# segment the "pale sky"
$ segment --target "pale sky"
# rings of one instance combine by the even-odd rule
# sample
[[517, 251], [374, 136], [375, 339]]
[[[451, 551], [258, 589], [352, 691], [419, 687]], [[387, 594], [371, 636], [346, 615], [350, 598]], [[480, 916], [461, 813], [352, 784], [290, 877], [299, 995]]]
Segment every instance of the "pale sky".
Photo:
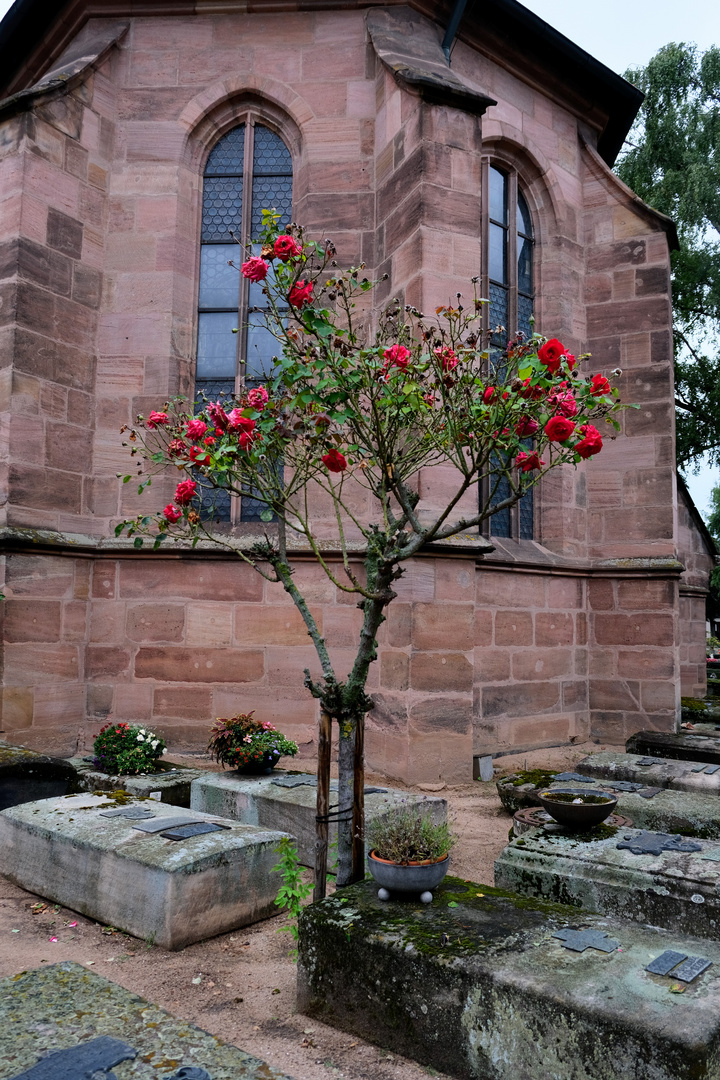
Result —
[[[643, 65], [664, 45], [672, 41], [696, 44], [702, 51], [720, 42], [720, 0], [641, 0], [601, 0], [592, 4], [569, 0], [525, 0], [525, 6], [616, 72], [621, 73], [629, 67]], [[713, 484], [720, 482], [720, 473], [703, 468], [697, 477], [691, 475], [687, 477], [692, 496], [701, 513], [706, 513], [709, 494]], [[0, 19], [12, 5], [10, 0], [0, 0]]]

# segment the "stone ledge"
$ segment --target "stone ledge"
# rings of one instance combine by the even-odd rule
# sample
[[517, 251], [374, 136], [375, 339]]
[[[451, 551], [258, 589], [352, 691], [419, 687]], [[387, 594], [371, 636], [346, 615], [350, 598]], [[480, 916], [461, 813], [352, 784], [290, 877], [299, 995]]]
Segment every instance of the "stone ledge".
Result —
[[[524, 898], [483, 885], [447, 878], [428, 907], [413, 902], [382, 904], [370, 882], [339, 890], [334, 896], [305, 909], [300, 919], [298, 1010], [463, 1080], [619, 1080], [716, 1080], [720, 1030], [720, 942], [680, 939], [675, 935]], [[679, 995], [669, 993], [671, 979], [647, 974], [643, 968], [668, 948], [709, 958], [714, 965]], [[570, 953], [552, 934], [570, 923], [611, 933], [623, 951]]]
[[178, 1019], [163, 1009], [73, 962], [63, 962], [32, 971], [27, 971], [0, 981], [0, 1080], [6, 1080], [35, 1065], [38, 1059], [54, 1051], [68, 1049], [95, 1038], [107, 1036], [122, 1040], [137, 1051], [137, 1059], [123, 1062], [112, 1069], [117, 1080], [161, 1080], [181, 1066], [204, 1067], [214, 1080], [292, 1080], [286, 1075], [238, 1048], [229, 1045], [192, 1024]]

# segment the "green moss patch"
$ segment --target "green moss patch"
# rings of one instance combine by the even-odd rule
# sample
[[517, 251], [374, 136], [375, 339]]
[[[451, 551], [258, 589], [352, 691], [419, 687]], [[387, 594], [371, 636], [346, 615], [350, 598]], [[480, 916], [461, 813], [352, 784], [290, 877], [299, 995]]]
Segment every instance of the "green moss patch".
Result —
[[503, 778], [500, 782], [510, 784], [516, 788], [525, 784], [532, 784], [537, 787], [545, 787], [554, 782], [557, 772], [539, 769], [534, 770], [523, 770]]

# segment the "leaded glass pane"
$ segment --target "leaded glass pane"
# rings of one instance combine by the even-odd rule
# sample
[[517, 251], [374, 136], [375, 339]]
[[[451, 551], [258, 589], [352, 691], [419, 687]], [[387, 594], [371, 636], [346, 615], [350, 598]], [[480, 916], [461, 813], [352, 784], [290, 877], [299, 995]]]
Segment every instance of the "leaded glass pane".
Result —
[[521, 539], [528, 539], [532, 540], [534, 537], [534, 491], [532, 490], [522, 496], [519, 502], [519, 530]]
[[528, 294], [532, 293], [532, 265], [533, 243], [531, 240], [518, 236], [518, 289], [520, 293]]
[[289, 151], [283, 140], [276, 134], [264, 126], [256, 125], [254, 133], [254, 162], [253, 171], [254, 175], [279, 175], [283, 174], [292, 175], [292, 159]]
[[489, 172], [489, 217], [496, 222], [507, 224], [507, 177], [494, 167], [490, 167]]
[[259, 236], [262, 225], [262, 209], [274, 209], [282, 215], [279, 224], [281, 228], [286, 228], [289, 224], [291, 219], [292, 197], [292, 176], [262, 176], [254, 175], [253, 180], [251, 234], [253, 238]]
[[194, 477], [200, 487], [201, 495], [200, 513], [203, 520], [219, 522], [231, 522], [231, 496], [229, 492], [212, 487], [200, 473], [195, 473]]
[[239, 175], [243, 174], [245, 133], [245, 125], [239, 125], [219, 140], [209, 155], [205, 170], [205, 176], [214, 174]]
[[[252, 310], [253, 307], [262, 308], [267, 308], [268, 304], [268, 298], [264, 291], [267, 286], [272, 287], [275, 283], [275, 272], [276, 262], [269, 262], [269, 270], [266, 279], [261, 282], [251, 282], [249, 289], [249, 305]], [[261, 245], [257, 244], [253, 244], [251, 250], [252, 256], [259, 256], [261, 252]], [[285, 301], [276, 297], [276, 303], [280, 306], [287, 306]]]
[[241, 228], [242, 212], [242, 179], [235, 177], [206, 178], [204, 184], [202, 220], [202, 243], [221, 242], [227, 243], [231, 240], [230, 231], [239, 236]]
[[489, 224], [489, 278], [501, 284], [507, 284], [507, 261], [506, 257], [507, 241], [507, 230], [497, 225]]
[[[489, 319], [490, 323], [490, 328], [493, 332], [497, 326], [501, 326], [507, 329], [508, 315], [508, 293], [507, 289], [499, 285], [491, 283], [489, 291], [490, 307]], [[506, 340], [507, 335], [503, 334], [501, 337]]]
[[533, 234], [532, 226], [532, 222], [526, 202], [522, 194], [518, 190], [517, 201], [517, 213], [516, 226], [518, 232], [528, 237], [532, 238]]
[[248, 321], [246, 366], [245, 379], [246, 383], [264, 381], [271, 377], [274, 365], [273, 357], [277, 356], [281, 349], [280, 343], [269, 331], [264, 324], [264, 318], [261, 313], [251, 312]]
[[234, 378], [237, 366], [237, 334], [233, 333], [233, 329], [237, 328], [238, 320], [237, 311], [216, 313], [200, 313], [199, 318], [197, 368], [197, 379]]
[[232, 259], [238, 266], [242, 261], [242, 250], [237, 244], [219, 245], [202, 245], [201, 250], [199, 308], [238, 308], [240, 281], [240, 271], [227, 263]]
[[225, 401], [235, 392], [235, 378], [231, 379], [200, 379], [196, 380], [195, 389], [196, 398], [195, 407], [195, 413], [200, 412], [205, 406], [206, 402], [215, 402], [219, 400], [223, 400], [222, 395], [225, 395]]
[[[510, 507], [506, 507], [492, 516], [490, 520], [490, 530], [492, 536], [511, 538], [511, 512]], [[511, 493], [508, 477], [502, 477], [499, 482], [491, 504], [496, 505], [509, 497]], [[495, 477], [490, 476], [491, 491], [495, 484]], [[495, 458], [493, 464], [498, 466], [499, 460]]]
[[530, 321], [533, 311], [533, 301], [531, 297], [518, 295], [518, 330], [523, 332], [527, 339], [532, 338], [533, 327]]

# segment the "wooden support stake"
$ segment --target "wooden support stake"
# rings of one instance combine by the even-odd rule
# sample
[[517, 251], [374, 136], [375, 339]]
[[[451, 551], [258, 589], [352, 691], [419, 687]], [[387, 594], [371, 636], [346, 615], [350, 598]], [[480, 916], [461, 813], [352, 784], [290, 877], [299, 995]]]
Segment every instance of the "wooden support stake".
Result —
[[355, 734], [354, 759], [354, 780], [352, 834], [352, 882], [363, 881], [365, 872], [364, 817], [364, 715], [357, 718]]
[[323, 710], [320, 715], [318, 745], [317, 791], [316, 814], [319, 819], [316, 824], [315, 879], [313, 897], [314, 901], [323, 899], [326, 894], [326, 881], [329, 838], [329, 824], [327, 816], [329, 811], [330, 777], [332, 737], [332, 718]]

